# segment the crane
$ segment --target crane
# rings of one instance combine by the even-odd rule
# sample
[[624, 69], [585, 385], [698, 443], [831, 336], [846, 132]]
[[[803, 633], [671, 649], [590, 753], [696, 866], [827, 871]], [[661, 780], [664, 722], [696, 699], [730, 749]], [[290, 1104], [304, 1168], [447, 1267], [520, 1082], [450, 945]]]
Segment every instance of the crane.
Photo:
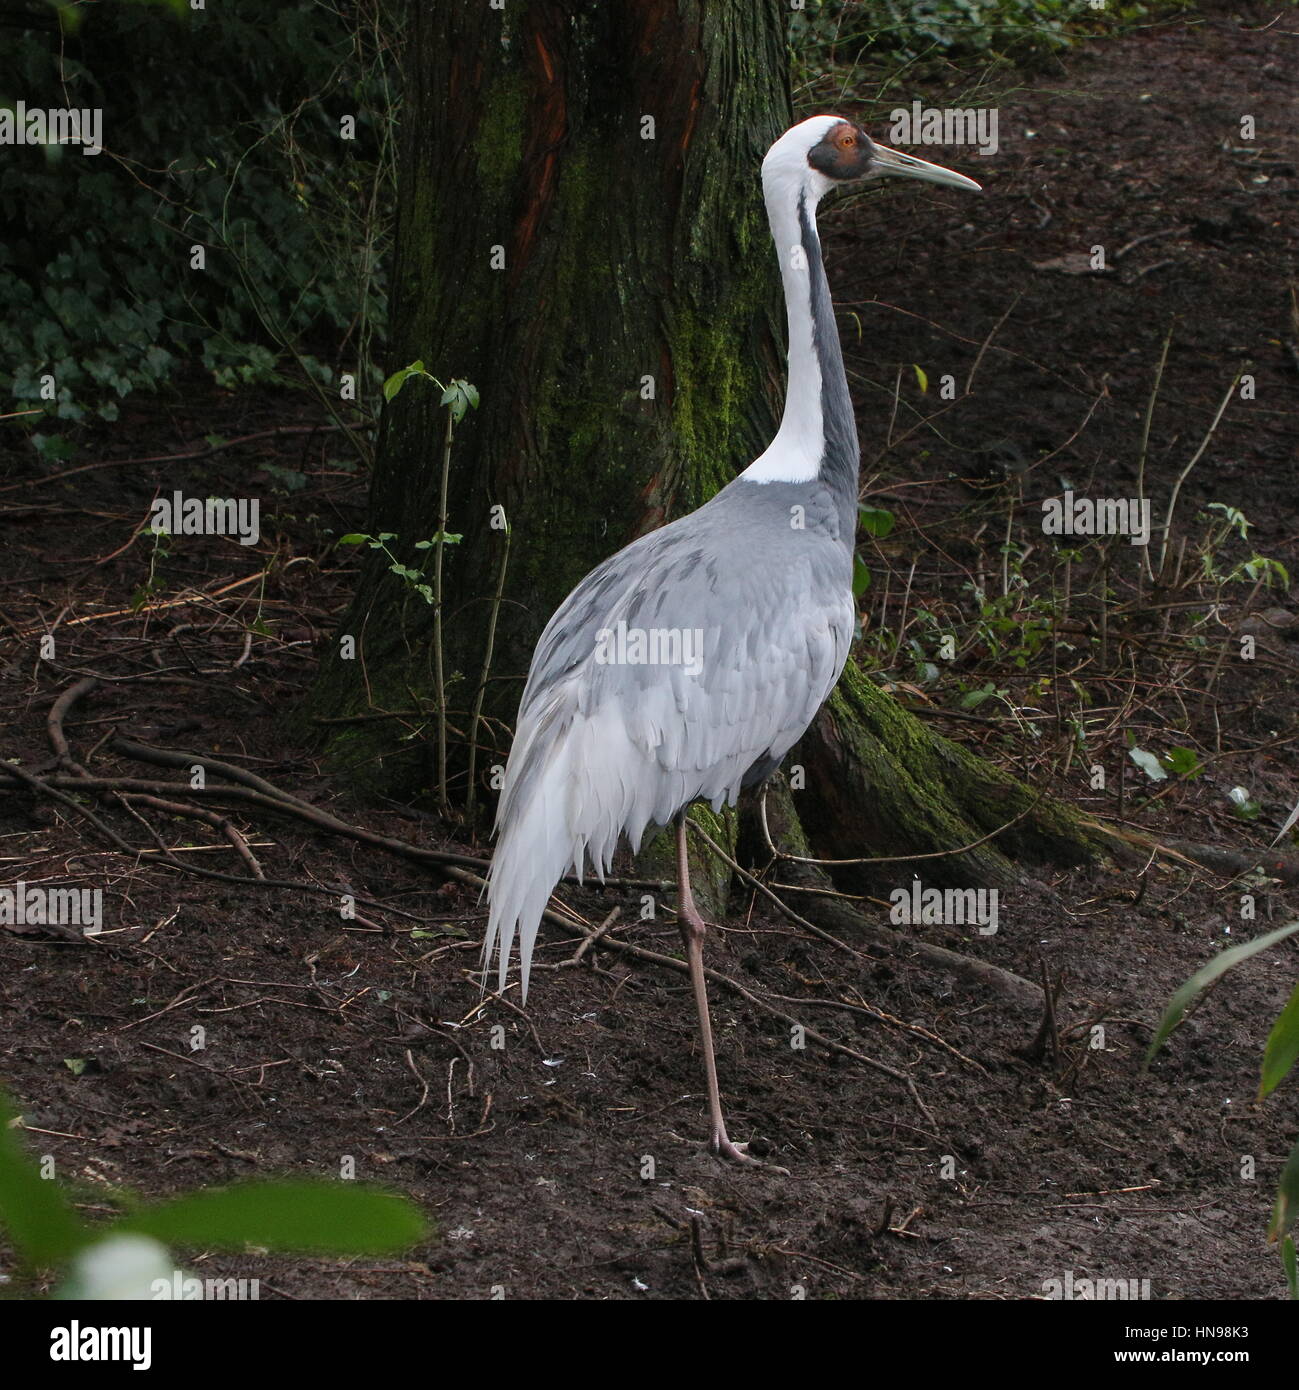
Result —
[[484, 950], [484, 983], [495, 950], [503, 991], [517, 934], [524, 1002], [536, 933], [552, 889], [570, 867], [581, 877], [588, 859], [602, 881], [622, 834], [636, 850], [648, 826], [675, 826], [679, 921], [691, 980], [708, 1092], [711, 1152], [736, 1162], [759, 1162], [728, 1137], [721, 1104], [703, 964], [706, 927], [691, 893], [685, 812], [695, 801], [734, 805], [740, 789], [763, 783], [806, 730], [845, 666], [855, 625], [852, 574], [858, 499], [859, 442], [814, 215], [820, 198], [840, 183], [896, 175], [977, 190], [974, 180], [874, 141], [856, 123], [824, 114], [792, 126], [771, 146], [761, 165], [765, 204], [779, 260], [788, 320], [788, 389], [779, 431], [762, 455], [699, 509], [637, 539], [589, 573], [553, 614], [534, 651], [499, 801]]

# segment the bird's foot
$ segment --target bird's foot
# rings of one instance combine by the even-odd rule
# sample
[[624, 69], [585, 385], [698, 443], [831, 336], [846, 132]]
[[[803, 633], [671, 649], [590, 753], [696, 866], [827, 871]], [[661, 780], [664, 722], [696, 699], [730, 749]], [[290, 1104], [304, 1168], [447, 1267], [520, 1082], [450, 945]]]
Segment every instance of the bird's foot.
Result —
[[774, 1173], [789, 1176], [789, 1170], [778, 1165], [771, 1164], [748, 1153], [749, 1144], [745, 1143], [738, 1144], [730, 1141], [724, 1132], [713, 1136], [709, 1145], [710, 1151], [717, 1156], [742, 1165], [763, 1167]]

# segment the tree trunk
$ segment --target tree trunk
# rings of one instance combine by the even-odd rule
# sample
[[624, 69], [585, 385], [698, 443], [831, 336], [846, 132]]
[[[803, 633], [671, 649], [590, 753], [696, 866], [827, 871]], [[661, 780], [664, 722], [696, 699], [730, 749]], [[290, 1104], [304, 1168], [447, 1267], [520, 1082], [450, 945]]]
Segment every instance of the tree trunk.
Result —
[[[412, 7], [389, 362], [393, 370], [420, 358], [439, 378], [464, 377], [480, 388], [482, 403], [457, 432], [450, 488], [451, 529], [464, 540], [448, 550], [445, 653], [452, 723], [464, 730], [481, 673], [487, 616], [505, 545], [491, 513], [499, 505], [512, 528], [507, 581], [484, 712], [496, 721], [511, 721], [535, 639], [555, 606], [599, 558], [704, 501], [763, 448], [773, 432], [781, 371], [779, 292], [757, 174], [766, 146], [789, 122], [782, 10], [775, 0], [580, 0], [542, 0], [497, 11], [485, 3]], [[356, 637], [357, 660], [329, 659], [309, 711], [336, 719], [381, 710], [430, 710], [432, 612], [374, 551], [340, 632]], [[369, 530], [397, 533], [391, 546], [405, 566], [425, 569], [431, 553], [410, 548], [436, 531], [442, 418], [436, 388], [416, 379], [385, 409]], [[419, 741], [400, 745], [401, 727], [372, 719], [332, 728], [333, 763], [406, 793], [428, 783]], [[495, 721], [480, 767], [504, 761], [508, 740]]]
[[[550, 613], [588, 569], [639, 534], [699, 505], [765, 448], [775, 429], [784, 367], [779, 279], [760, 195], [759, 166], [768, 144], [791, 122], [785, 46], [786, 9], [775, 0], [539, 0], [498, 11], [485, 4], [415, 6], [408, 54], [390, 368], [421, 359], [439, 378], [465, 377], [479, 388], [482, 406], [460, 425], [451, 462], [449, 528], [464, 540], [447, 550], [444, 648], [449, 722], [458, 745], [452, 796], [463, 801], [470, 712], [480, 687], [487, 623], [505, 549], [500, 508], [512, 527], [495, 653], [479, 733], [479, 801], [492, 805], [491, 768], [502, 765], [531, 650]], [[965, 844], [1031, 807], [1008, 835], [926, 875], [997, 883], [1012, 873], [1002, 847], [1073, 860], [1094, 850], [1067, 812], [926, 729], [851, 668], [800, 750], [810, 774], [794, 804], [817, 850], [835, 855], [927, 852]], [[431, 609], [378, 551], [371, 552], [339, 634], [355, 638], [356, 660], [334, 648], [307, 709], [325, 730], [331, 767], [396, 796], [428, 788], [434, 716]], [[404, 565], [430, 572], [432, 551], [412, 547], [437, 532], [443, 414], [435, 387], [413, 379], [385, 410], [368, 529], [396, 533], [389, 545]]]

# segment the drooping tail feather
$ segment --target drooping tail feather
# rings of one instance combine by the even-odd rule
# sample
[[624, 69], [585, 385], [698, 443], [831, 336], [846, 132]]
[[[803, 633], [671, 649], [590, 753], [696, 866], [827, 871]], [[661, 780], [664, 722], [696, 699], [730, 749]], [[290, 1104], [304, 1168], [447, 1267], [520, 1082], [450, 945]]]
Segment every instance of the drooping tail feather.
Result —
[[634, 853], [648, 825], [668, 826], [674, 813], [704, 793], [718, 810], [725, 799], [733, 803], [744, 773], [754, 759], [743, 749], [722, 762], [722, 777], [713, 766], [703, 770], [686, 757], [687, 767], [666, 768], [657, 756], [675, 699], [670, 687], [659, 690], [635, 722], [629, 720], [626, 705], [613, 700], [583, 711], [578, 673], [556, 684], [530, 703], [527, 694], [506, 771], [497, 820], [498, 841], [488, 879], [489, 916], [484, 945], [484, 980], [494, 951], [498, 956], [499, 987], [504, 990], [516, 932], [518, 937], [523, 997], [526, 1001], [532, 952], [543, 912], [556, 883], [572, 867], [580, 877], [589, 863], [601, 882], [612, 865], [620, 835], [625, 835]]
[[568, 803], [570, 788], [566, 727], [558, 722], [561, 702], [557, 700], [519, 731], [509, 762], [497, 820], [498, 841], [488, 875], [489, 919], [483, 947], [484, 986], [493, 951], [498, 950], [498, 989], [505, 990], [516, 929], [518, 934], [522, 1000], [526, 1002], [532, 953], [540, 922], [553, 887], [573, 862], [575, 848], [569, 825]]

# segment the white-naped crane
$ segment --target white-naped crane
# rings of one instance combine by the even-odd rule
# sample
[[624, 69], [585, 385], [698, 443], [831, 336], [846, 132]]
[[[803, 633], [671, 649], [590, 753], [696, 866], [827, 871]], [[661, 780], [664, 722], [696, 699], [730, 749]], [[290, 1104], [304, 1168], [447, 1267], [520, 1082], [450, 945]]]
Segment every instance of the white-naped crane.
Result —
[[859, 444], [815, 219], [819, 200], [836, 185], [890, 174], [974, 190], [980, 185], [959, 174], [874, 142], [853, 122], [828, 114], [800, 122], [774, 142], [761, 165], [765, 202], [780, 265], [788, 318], [788, 385], [782, 422], [767, 450], [698, 510], [634, 541], [593, 570], [557, 609], [535, 647], [497, 815], [498, 842], [489, 876], [489, 919], [484, 946], [484, 969], [498, 950], [500, 988], [505, 989], [513, 943], [518, 936], [523, 1000], [540, 919], [556, 882], [571, 868], [581, 876], [588, 860], [603, 879], [622, 833], [636, 849], [647, 827], [675, 825], [679, 882], [678, 915], [692, 982], [707, 1081], [712, 1152], [736, 1161], [758, 1162], [728, 1137], [720, 1100], [703, 963], [706, 928], [691, 893], [685, 813], [694, 801], [733, 805], [740, 790], [766, 780], [807, 728], [845, 666], [855, 622], [852, 576], [858, 497]]

